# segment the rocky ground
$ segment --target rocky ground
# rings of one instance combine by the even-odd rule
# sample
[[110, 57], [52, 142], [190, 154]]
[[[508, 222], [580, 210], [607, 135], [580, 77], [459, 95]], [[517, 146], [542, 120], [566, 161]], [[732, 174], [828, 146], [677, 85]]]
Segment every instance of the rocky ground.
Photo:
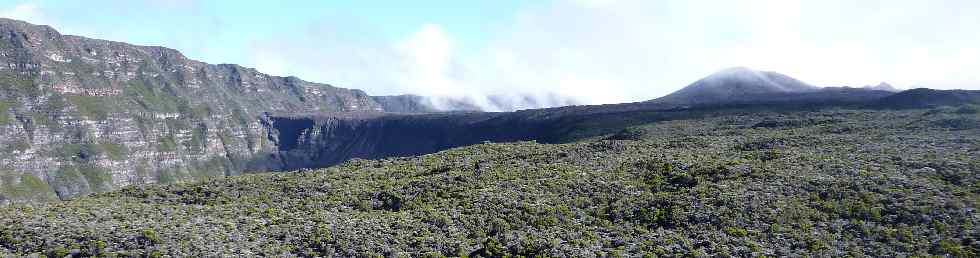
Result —
[[62, 202], [11, 205], [0, 210], [0, 255], [152, 256], [357, 256], [564, 257], [751, 256], [926, 256], [975, 257], [980, 250], [977, 207], [980, 201], [980, 125], [975, 107], [901, 111], [878, 111], [835, 109], [813, 112], [765, 113], [727, 113], [701, 119], [666, 121], [627, 128], [613, 135], [594, 137], [568, 144], [486, 143], [417, 157], [352, 161], [322, 170], [218, 178], [196, 183], [137, 186]]

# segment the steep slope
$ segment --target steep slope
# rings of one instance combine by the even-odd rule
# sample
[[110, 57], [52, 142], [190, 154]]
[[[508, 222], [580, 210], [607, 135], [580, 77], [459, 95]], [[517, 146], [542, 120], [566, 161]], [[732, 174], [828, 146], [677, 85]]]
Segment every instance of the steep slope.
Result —
[[140, 46], [61, 34], [47, 26], [38, 26], [14, 20], [0, 18], [0, 162], [0, 195], [20, 199], [51, 199], [107, 190], [131, 184], [185, 181], [208, 176], [237, 174], [248, 168], [261, 169], [265, 164], [251, 162], [255, 157], [276, 150], [267, 140], [267, 133], [258, 119], [263, 112], [313, 112], [380, 111], [384, 108], [363, 92], [303, 81], [297, 78], [269, 76], [252, 69], [229, 64], [213, 65], [188, 59], [176, 50], [160, 47]]
[[[805, 87], [779, 86], [791, 92], [769, 92], [777, 90], [759, 90], [752, 94], [734, 94], [741, 99], [682, 105], [650, 101], [645, 102], [587, 106], [574, 106], [495, 113], [392, 114], [317, 114], [313, 115], [295, 114], [271, 114], [265, 121], [278, 149], [274, 160], [281, 161], [282, 169], [318, 168], [334, 165], [353, 158], [379, 158], [427, 154], [450, 148], [485, 142], [535, 141], [545, 143], [561, 143], [615, 133], [614, 138], [631, 138], [630, 133], [622, 129], [632, 125], [660, 121], [696, 118], [712, 113], [740, 112], [818, 110], [825, 108], [860, 108], [893, 93], [888, 91], [845, 87], [830, 87], [812, 91]], [[768, 81], [796, 81], [774, 75]]]
[[840, 108], [849, 106], [834, 104], [797, 104], [723, 105], [683, 108], [651, 103], [629, 103], [592, 106], [578, 106], [494, 113], [389, 114], [368, 113], [306, 114], [271, 114], [263, 120], [278, 151], [273, 160], [281, 163], [281, 169], [322, 168], [356, 158], [376, 159], [389, 157], [408, 156], [432, 153], [451, 148], [486, 142], [536, 141], [542, 143], [563, 143], [615, 134], [614, 138], [629, 138], [629, 132], [623, 129], [634, 125], [662, 121], [699, 118], [712, 114], [743, 113], [753, 113], [771, 111], [819, 110], [826, 107]]
[[699, 80], [669, 95], [653, 100], [658, 103], [677, 104], [710, 104], [759, 100], [766, 95], [786, 93], [798, 93], [817, 92], [820, 88], [805, 83], [788, 76], [773, 72], [758, 71], [743, 67], [735, 67], [726, 69]]

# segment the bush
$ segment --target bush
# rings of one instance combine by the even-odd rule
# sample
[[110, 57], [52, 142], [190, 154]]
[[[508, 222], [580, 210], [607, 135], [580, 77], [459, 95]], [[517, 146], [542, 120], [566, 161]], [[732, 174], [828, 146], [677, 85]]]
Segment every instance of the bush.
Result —
[[154, 229], [148, 229], [150, 228], [142, 230], [142, 234], [140, 240], [145, 245], [150, 245], [150, 246], [163, 243], [162, 239]]
[[980, 113], [980, 106], [966, 104], [956, 109], [955, 113], [960, 114], [976, 114]]
[[971, 117], [956, 117], [952, 118], [946, 118], [937, 120], [933, 122], [934, 126], [946, 128], [953, 130], [962, 130], [975, 129], [980, 128], [980, 122], [977, 118]]
[[50, 257], [65, 257], [69, 256], [70, 252], [71, 251], [62, 246], [57, 246], [47, 252], [47, 256]]
[[940, 240], [937, 244], [936, 251], [940, 254], [947, 255], [953, 257], [961, 258], [972, 257], [976, 257], [975, 250], [970, 250], [970, 248], [962, 245], [961, 244], [951, 240]]
[[631, 127], [623, 129], [616, 133], [606, 138], [609, 140], [641, 140], [646, 135], [646, 131], [640, 128]]
[[748, 235], [748, 231], [746, 229], [729, 226], [723, 229], [726, 234], [733, 236], [744, 237]]

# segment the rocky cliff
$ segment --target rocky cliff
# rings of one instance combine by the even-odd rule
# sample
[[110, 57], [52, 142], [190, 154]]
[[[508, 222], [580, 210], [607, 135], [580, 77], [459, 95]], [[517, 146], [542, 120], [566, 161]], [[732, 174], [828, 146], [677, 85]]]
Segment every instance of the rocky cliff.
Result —
[[535, 141], [543, 143], [563, 143], [585, 138], [616, 133], [631, 125], [656, 121], [698, 117], [706, 113], [719, 112], [717, 108], [699, 109], [680, 109], [652, 103], [628, 103], [591, 106], [572, 106], [556, 108], [525, 110], [513, 112], [464, 112], [412, 114], [350, 112], [326, 114], [271, 114], [262, 120], [277, 150], [268, 163], [280, 165], [282, 169], [319, 168], [337, 164], [353, 158], [375, 159], [389, 157], [401, 157], [432, 153], [451, 148], [489, 141], [494, 142]]
[[214, 65], [188, 59], [176, 50], [161, 47], [141, 46], [61, 34], [52, 28], [8, 19], [0, 19], [0, 200], [48, 200], [107, 190], [133, 184], [186, 181], [211, 176], [238, 174], [250, 169], [260, 170], [269, 166], [267, 154], [277, 150], [268, 140], [268, 134], [258, 118], [264, 112], [313, 112], [382, 111], [383, 107], [364, 92], [308, 82], [292, 77], [269, 76], [252, 69], [228, 64]]

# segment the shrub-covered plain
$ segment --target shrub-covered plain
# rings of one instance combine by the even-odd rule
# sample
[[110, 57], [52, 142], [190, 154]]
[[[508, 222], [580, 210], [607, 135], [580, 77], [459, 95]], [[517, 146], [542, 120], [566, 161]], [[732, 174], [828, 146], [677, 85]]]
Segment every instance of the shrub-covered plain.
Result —
[[136, 187], [60, 202], [11, 205], [0, 210], [0, 255], [99, 256], [323, 256], [392, 257], [413, 256], [508, 257], [817, 256], [926, 256], [975, 257], [980, 249], [980, 215], [976, 211], [980, 197], [980, 130], [977, 113], [952, 109], [880, 111], [834, 109], [810, 112], [769, 113], [763, 112], [731, 113], [691, 120], [665, 121], [622, 129], [619, 133], [566, 144], [487, 143], [416, 157], [352, 161], [327, 169], [218, 178], [196, 183]]

